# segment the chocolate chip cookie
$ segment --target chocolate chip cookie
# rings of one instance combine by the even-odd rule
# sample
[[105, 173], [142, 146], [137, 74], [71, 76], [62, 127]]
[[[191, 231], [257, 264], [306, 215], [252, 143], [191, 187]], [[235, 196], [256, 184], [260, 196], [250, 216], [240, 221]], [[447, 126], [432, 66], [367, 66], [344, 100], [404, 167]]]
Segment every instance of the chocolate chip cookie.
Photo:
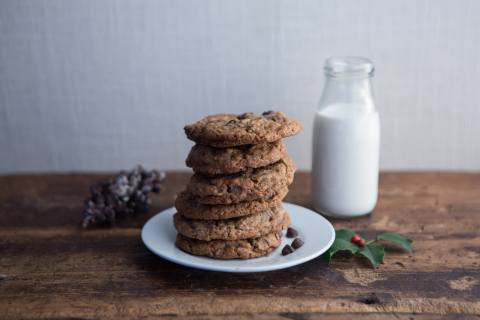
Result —
[[195, 173], [186, 189], [194, 196], [197, 203], [212, 204], [227, 204], [236, 203], [243, 201], [262, 198], [290, 185], [293, 180], [294, 173], [296, 170], [296, 166], [288, 156], [275, 163], [264, 167], [249, 170], [245, 172], [226, 175], [219, 175], [212, 177], [199, 173]]
[[282, 140], [274, 141], [274, 142], [250, 145], [245, 145], [227, 148], [217, 148], [209, 146], [196, 144], [191, 150], [186, 161], [186, 165], [192, 168], [194, 172], [200, 172], [208, 175], [227, 174], [245, 171], [254, 168], [265, 166], [276, 162], [283, 158], [287, 155], [287, 150]]
[[260, 212], [242, 217], [228, 219], [216, 220], [202, 220], [188, 219], [184, 217], [179, 213], [174, 214], [174, 226], [178, 232], [190, 238], [209, 241], [214, 239], [233, 240], [252, 238], [257, 238], [272, 232], [279, 232], [289, 227], [291, 223], [289, 215], [281, 205]]
[[187, 191], [180, 193], [175, 200], [175, 207], [184, 217], [192, 219], [206, 220], [225, 219], [243, 216], [263, 211], [271, 207], [273, 207], [281, 203], [281, 202], [288, 192], [288, 188], [283, 188], [272, 194], [265, 197], [248, 201], [243, 201], [233, 204], [221, 205], [213, 205], [198, 203], [195, 201], [193, 196]]
[[177, 235], [176, 245], [182, 250], [190, 254], [206, 256], [218, 259], [230, 259], [237, 258], [246, 259], [259, 257], [267, 255], [274, 249], [279, 247], [281, 243], [281, 237], [279, 233], [273, 232], [262, 237], [242, 240], [215, 240], [207, 241], [188, 238], [181, 234]]
[[229, 147], [250, 144], [256, 144], [276, 141], [280, 139], [298, 134], [302, 128], [301, 123], [296, 120], [289, 118], [281, 112], [268, 111], [261, 114], [256, 114], [249, 112], [240, 115], [232, 114], [220, 114], [207, 117], [193, 124], [185, 126], [184, 129], [188, 139], [192, 140], [199, 144], [215, 147]]

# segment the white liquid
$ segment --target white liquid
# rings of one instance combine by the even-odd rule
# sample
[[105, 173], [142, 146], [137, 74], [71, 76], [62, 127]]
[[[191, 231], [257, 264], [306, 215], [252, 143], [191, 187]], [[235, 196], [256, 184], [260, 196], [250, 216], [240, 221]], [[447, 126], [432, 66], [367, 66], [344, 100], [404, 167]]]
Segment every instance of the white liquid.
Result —
[[312, 186], [312, 199], [315, 209], [327, 215], [345, 217], [351, 217], [363, 215], [372, 211], [376, 204], [378, 193], [379, 155], [380, 143], [380, 125], [379, 116], [374, 107], [342, 103], [337, 103], [328, 106], [318, 111], [315, 117], [313, 143]]

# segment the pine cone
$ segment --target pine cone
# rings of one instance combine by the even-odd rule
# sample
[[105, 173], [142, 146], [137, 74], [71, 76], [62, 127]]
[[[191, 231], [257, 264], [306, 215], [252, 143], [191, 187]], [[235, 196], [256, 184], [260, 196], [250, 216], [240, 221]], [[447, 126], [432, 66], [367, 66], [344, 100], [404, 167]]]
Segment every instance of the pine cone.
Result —
[[129, 173], [122, 171], [118, 174], [115, 180], [100, 180], [94, 185], [90, 187], [91, 196], [85, 199], [85, 203], [87, 207], [84, 213], [83, 228], [87, 228], [88, 224], [105, 225], [115, 226], [117, 218], [123, 215], [147, 211], [151, 205], [151, 201], [146, 194], [152, 191], [158, 193], [160, 192], [162, 187], [161, 182], [165, 179], [166, 173], [155, 170], [147, 171], [142, 165], [138, 165]]

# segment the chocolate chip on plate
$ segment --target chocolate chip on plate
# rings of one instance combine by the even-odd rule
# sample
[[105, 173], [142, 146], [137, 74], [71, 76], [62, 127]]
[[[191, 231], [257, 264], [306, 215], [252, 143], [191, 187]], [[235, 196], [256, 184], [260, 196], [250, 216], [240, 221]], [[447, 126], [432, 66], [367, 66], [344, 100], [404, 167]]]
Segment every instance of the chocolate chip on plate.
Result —
[[298, 236], [298, 231], [292, 228], [288, 228], [287, 231], [286, 237], [287, 236], [289, 238], [293, 238], [297, 236]]
[[291, 243], [292, 248], [297, 249], [301, 247], [304, 243], [300, 238], [296, 238], [292, 243], [292, 245]]
[[296, 250], [289, 245], [287, 245], [283, 248], [282, 253], [282, 255], [287, 255], [292, 253]]

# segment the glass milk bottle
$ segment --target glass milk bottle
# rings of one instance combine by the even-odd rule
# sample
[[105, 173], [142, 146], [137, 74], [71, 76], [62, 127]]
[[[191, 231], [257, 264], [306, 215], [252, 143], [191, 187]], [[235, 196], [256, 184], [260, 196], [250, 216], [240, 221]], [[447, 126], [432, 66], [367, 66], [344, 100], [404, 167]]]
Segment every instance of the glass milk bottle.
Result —
[[372, 211], [377, 201], [378, 189], [380, 135], [380, 125], [379, 116], [374, 104], [371, 83], [371, 78], [373, 74], [373, 63], [369, 59], [353, 57], [336, 57], [326, 60], [325, 69], [326, 83], [315, 116], [314, 125], [313, 142], [312, 185], [311, 193], [312, 201], [315, 209], [326, 216], [347, 218], [365, 215]]

